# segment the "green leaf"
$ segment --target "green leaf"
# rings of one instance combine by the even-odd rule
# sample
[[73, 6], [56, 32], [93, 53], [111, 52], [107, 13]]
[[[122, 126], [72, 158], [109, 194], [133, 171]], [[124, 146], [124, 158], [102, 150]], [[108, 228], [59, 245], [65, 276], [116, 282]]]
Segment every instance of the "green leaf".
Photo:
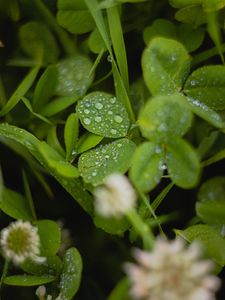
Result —
[[68, 162], [64, 160], [64, 158], [56, 151], [45, 142], [40, 142], [39, 146], [38, 144], [38, 149], [44, 158], [47, 164], [52, 170], [58, 174], [68, 178], [75, 178], [79, 177], [79, 173], [77, 168]]
[[199, 179], [200, 173], [200, 164], [199, 159], [196, 152], [186, 141], [182, 139], [177, 137], [170, 140], [167, 146], [166, 163], [171, 180], [177, 185], [183, 188], [191, 188], [197, 184]]
[[92, 92], [84, 97], [78, 104], [77, 108], [77, 112], [80, 120], [83, 126], [89, 131], [97, 135], [106, 137], [115, 138], [123, 137], [127, 134], [130, 124], [128, 115], [124, 106], [120, 100], [113, 96], [109, 94], [102, 92]]
[[201, 6], [197, 5], [193, 5], [191, 6], [187, 6], [183, 8], [182, 8], [175, 14], [175, 18], [176, 20], [184, 23], [193, 24], [194, 27], [196, 28], [203, 24], [207, 23], [207, 16], [205, 12], [203, 11]]
[[187, 102], [189, 106], [193, 113], [194, 113], [200, 117], [205, 120], [209, 123], [218, 128], [223, 128], [225, 127], [225, 123], [222, 116], [220, 114], [203, 103], [191, 97], [186, 97], [185, 101]]
[[223, 50], [222, 39], [220, 24], [219, 16], [217, 12], [211, 12], [207, 14], [207, 29], [209, 34], [215, 45], [219, 55], [220, 55], [221, 61], [224, 64]]
[[68, 300], [72, 299], [78, 290], [80, 285], [82, 272], [82, 259], [80, 255], [80, 254], [76, 248], [71, 248], [66, 251], [66, 252], [63, 259], [63, 268], [59, 283], [60, 293], [61, 298], [64, 299]]
[[206, 253], [209, 257], [216, 261], [217, 264], [223, 267], [225, 264], [225, 241], [215, 228], [205, 225], [195, 225], [188, 228], [184, 231], [178, 231], [179, 236], [180, 235], [190, 242], [194, 241], [195, 240], [200, 241], [203, 246]]
[[58, 256], [52, 254], [49, 256], [45, 256], [46, 260], [40, 264], [41, 263], [35, 262], [36, 261], [30, 259], [26, 259], [24, 263], [20, 265], [20, 266], [24, 272], [29, 273], [35, 275], [53, 275], [57, 276], [61, 273], [63, 264], [62, 263], [62, 262]]
[[56, 279], [55, 276], [47, 275], [37, 276], [33, 275], [29, 275], [23, 274], [25, 275], [17, 275], [9, 276], [4, 279], [4, 284], [14, 286], [36, 286], [46, 284], [51, 282], [55, 280]]
[[202, 202], [196, 203], [196, 208], [197, 216], [204, 222], [208, 224], [214, 225], [218, 225], [225, 226], [225, 201], [214, 200], [216, 201], [212, 201]]
[[40, 246], [41, 254], [42, 256], [46, 256], [53, 255], [57, 252], [60, 246], [61, 240], [61, 234], [59, 226], [56, 222], [49, 220], [41, 220], [36, 222], [37, 228], [38, 226], [38, 231], [40, 238], [41, 248]]
[[64, 27], [66, 29], [72, 33], [77, 34], [82, 34], [90, 31], [95, 28], [95, 24], [93, 19], [85, 4], [85, 1], [81, 0], [58, 0], [58, 7], [57, 20], [60, 26]]
[[56, 114], [61, 112], [66, 109], [70, 106], [77, 102], [77, 101], [79, 98], [79, 96], [73, 95], [75, 96], [62, 97], [58, 97], [56, 98], [45, 106], [41, 111], [41, 114], [47, 117], [50, 117]]
[[219, 177], [214, 177], [208, 180], [202, 184], [199, 190], [198, 195], [198, 201], [205, 202], [217, 200], [220, 201], [225, 201], [225, 177], [221, 177], [223, 176]]
[[44, 23], [35, 21], [31, 21], [23, 25], [19, 29], [19, 34], [20, 44], [25, 53], [30, 56], [35, 58], [42, 54], [43, 56], [43, 61], [48, 63], [52, 63], [58, 60], [59, 53], [59, 49], [54, 37], [48, 28]]
[[205, 222], [209, 224], [218, 224], [222, 226], [225, 225], [225, 177], [215, 177], [210, 179], [203, 183], [199, 190], [198, 195], [198, 202], [196, 203], [196, 207], [197, 215]]
[[33, 220], [32, 213], [29, 207], [28, 201], [20, 194], [7, 188], [3, 187], [2, 189], [1, 187], [0, 198], [0, 209], [6, 214], [13, 218], [31, 221]]
[[78, 163], [78, 168], [82, 177], [85, 181], [94, 185], [98, 185], [103, 183], [105, 178], [112, 173], [118, 172], [121, 173], [125, 173], [128, 169], [130, 165], [130, 159], [134, 152], [135, 148], [135, 144], [131, 141], [127, 139], [121, 139], [111, 143], [100, 146], [92, 150], [87, 151], [80, 156]]
[[[46, 141], [48, 145], [58, 152], [61, 156], [61, 158], [66, 156], [66, 154], [58, 138], [57, 131], [57, 126], [51, 126], [48, 130]], [[58, 160], [56, 159], [60, 160], [59, 155], [58, 157], [57, 153], [55, 159]], [[50, 148], [49, 151], [51, 151]], [[48, 150], [47, 151], [48, 153]], [[53, 157], [53, 154], [52, 155]]]
[[196, 28], [188, 24], [182, 24], [178, 27], [177, 28], [177, 35], [179, 40], [183, 43], [186, 48], [188, 52], [192, 52], [199, 48], [201, 45], [204, 39], [205, 35], [205, 31], [201, 28]]
[[202, 0], [202, 3], [204, 11], [209, 12], [216, 11], [222, 9], [224, 6], [225, 8], [225, 0]]
[[132, 158], [130, 173], [130, 177], [132, 181], [137, 188], [139, 190], [143, 192], [148, 192], [152, 190], [159, 183], [164, 171], [164, 150], [157, 144], [150, 142], [145, 142], [140, 145], [136, 150]]
[[174, 24], [168, 20], [166, 19], [156, 19], [152, 24], [151, 26], [146, 27], [143, 33], [143, 37], [146, 44], [147, 46], [151, 40], [156, 37], [161, 37], [173, 39], [176, 39], [176, 28]]
[[149, 91], [146, 86], [143, 79], [141, 78], [139, 78], [139, 79], [133, 82], [130, 87], [129, 94], [130, 99], [135, 115], [138, 115], [146, 100], [147, 99], [148, 99], [150, 95]]
[[216, 66], [205, 66], [198, 69], [191, 74], [187, 80], [185, 84], [184, 91], [186, 95], [190, 98], [194, 99], [194, 100], [204, 104], [210, 108], [217, 110], [221, 110], [225, 109], [225, 66], [218, 65]]
[[41, 143], [37, 138], [25, 130], [21, 129], [17, 127], [2, 123], [0, 126], [0, 136], [11, 139], [19, 143], [28, 149], [31, 153], [44, 167], [48, 172], [52, 174], [56, 179], [75, 200], [81, 205], [84, 210], [90, 214], [92, 214], [93, 210], [93, 201], [91, 197], [84, 187], [83, 183], [80, 179], [70, 178], [61, 174], [56, 172], [56, 169], [52, 168], [43, 156], [39, 149], [39, 146]]
[[91, 33], [88, 39], [88, 45], [90, 49], [93, 53], [98, 54], [103, 50], [101, 49], [105, 49], [105, 45], [99, 32], [97, 28], [95, 28]]
[[36, 86], [34, 91], [33, 102], [33, 107], [34, 111], [40, 111], [43, 107], [48, 101], [53, 94], [55, 90], [57, 83], [57, 71], [55, 66], [48, 66], [50, 67], [46, 68], [39, 80]]
[[158, 37], [156, 37], [149, 43], [148, 47], [144, 50], [142, 58], [142, 65], [144, 80], [150, 91], [153, 95], [162, 94], [172, 94], [180, 91], [187, 76], [189, 72], [190, 66], [190, 58], [185, 48], [182, 44], [175, 40]]
[[58, 84], [56, 89], [56, 93], [61, 96], [67, 96], [82, 97], [86, 92], [93, 80], [93, 76], [88, 76], [92, 68], [92, 61], [87, 56], [81, 55], [76, 55], [65, 59], [57, 63], [56, 67], [58, 72]]
[[37, 118], [50, 125], [52, 125], [51, 121], [48, 120], [48, 119], [41, 115], [37, 113], [35, 113], [29, 100], [30, 99], [25, 98], [27, 97], [22, 97], [21, 99], [24, 104], [28, 110], [29, 110], [31, 114], [35, 116]]
[[79, 139], [77, 146], [77, 153], [82, 153], [93, 148], [99, 144], [102, 141], [103, 137], [87, 132]]
[[203, 0], [169, 0], [170, 5], [176, 8], [181, 8], [187, 6], [201, 4]]
[[121, 236], [124, 232], [125, 231], [129, 228], [130, 224], [125, 217], [120, 219], [118, 218], [108, 218], [110, 217], [105, 218], [96, 214], [95, 213], [94, 219], [94, 223], [96, 227], [100, 228], [106, 232], [110, 234], [119, 235]]
[[27, 92], [31, 87], [39, 71], [39, 66], [35, 67], [30, 71], [19, 85], [10, 98], [6, 104], [2, 109], [0, 112], [0, 117], [5, 115], [13, 109], [21, 99]]
[[143, 109], [140, 114], [138, 121], [142, 135], [148, 139], [156, 141], [167, 141], [174, 137], [179, 136], [183, 136], [187, 132], [191, 125], [192, 119], [192, 114], [185, 102], [185, 97], [178, 94], [168, 95], [157, 96], [152, 98], [148, 101]]
[[130, 283], [128, 279], [129, 278], [123, 278], [123, 279], [119, 281], [119, 282], [110, 294], [107, 300], [131, 300], [131, 298], [129, 296]]
[[72, 157], [73, 151], [75, 151], [75, 146], [77, 143], [78, 136], [79, 132], [79, 126], [77, 114], [73, 113], [71, 113], [67, 119], [66, 122], [64, 130], [64, 137], [66, 149], [66, 160], [69, 161], [70, 161]]

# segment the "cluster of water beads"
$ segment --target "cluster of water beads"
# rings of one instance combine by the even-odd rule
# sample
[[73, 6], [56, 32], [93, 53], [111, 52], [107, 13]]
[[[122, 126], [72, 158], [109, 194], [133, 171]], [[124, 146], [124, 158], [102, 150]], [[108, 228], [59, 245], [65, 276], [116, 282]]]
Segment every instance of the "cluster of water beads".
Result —
[[113, 172], [119, 171], [124, 162], [123, 154], [128, 149], [129, 154], [134, 148], [134, 144], [130, 140], [126, 139], [121, 139], [110, 143], [98, 146], [96, 149], [93, 149], [85, 153], [80, 157], [78, 165], [81, 176], [86, 180], [84, 181], [90, 182], [96, 184], [102, 183], [102, 181], [105, 177]]
[[85, 94], [93, 79], [93, 76], [89, 76], [89, 73], [92, 67], [92, 61], [87, 57], [82, 55], [78, 55], [71, 58], [68, 58], [63, 60], [57, 64], [58, 77], [58, 81], [57, 92], [59, 95], [66, 96], [71, 96], [75, 95], [81, 97]]
[[77, 110], [82, 123], [88, 130], [96, 134], [108, 137], [121, 137], [125, 136], [128, 130], [129, 126], [129, 120], [128, 115], [125, 108], [121, 102], [113, 96], [105, 93], [98, 92], [94, 92], [86, 96], [78, 105]]

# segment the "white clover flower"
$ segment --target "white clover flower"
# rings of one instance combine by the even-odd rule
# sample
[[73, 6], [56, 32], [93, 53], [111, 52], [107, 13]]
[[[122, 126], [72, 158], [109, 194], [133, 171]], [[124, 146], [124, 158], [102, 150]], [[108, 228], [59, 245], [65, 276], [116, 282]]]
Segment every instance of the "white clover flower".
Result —
[[2, 248], [4, 256], [8, 259], [12, 260], [13, 263], [17, 265], [24, 262], [28, 257], [40, 263], [46, 259], [39, 256], [40, 252], [40, 240], [37, 227], [32, 226], [30, 222], [18, 220], [12, 223], [7, 227], [2, 230], [1, 233], [0, 244]]
[[95, 198], [95, 209], [97, 213], [105, 217], [115, 217], [119, 218], [123, 216], [123, 215], [127, 213], [135, 207], [136, 199], [136, 194], [133, 188], [127, 178], [127, 177], [120, 174], [115, 173], [107, 177], [105, 181], [103, 186], [96, 188], [94, 192]]
[[156, 240], [154, 248], [152, 252], [149, 252], [136, 249], [134, 255], [139, 265], [128, 263], [125, 266], [125, 270], [131, 282], [131, 295], [134, 299], [149, 300], [215, 300], [215, 293], [218, 289], [220, 285], [220, 281], [218, 277], [208, 274], [213, 268], [213, 263], [208, 260], [200, 260], [200, 256], [201, 252], [198, 244], [194, 243], [186, 249], [184, 243], [181, 239], [169, 242], [160, 238]]

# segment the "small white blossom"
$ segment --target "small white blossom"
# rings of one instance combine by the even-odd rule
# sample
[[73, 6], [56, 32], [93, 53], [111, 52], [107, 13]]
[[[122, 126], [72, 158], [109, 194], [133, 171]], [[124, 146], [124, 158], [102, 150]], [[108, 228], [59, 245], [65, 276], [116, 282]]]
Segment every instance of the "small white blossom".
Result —
[[95, 198], [95, 210], [101, 215], [105, 217], [115, 217], [119, 218], [123, 216], [123, 215], [127, 213], [135, 207], [136, 199], [136, 195], [134, 190], [127, 178], [127, 177], [120, 174], [113, 174], [108, 176], [105, 181], [103, 186], [96, 188], [94, 192]]
[[149, 252], [136, 249], [134, 255], [139, 265], [128, 263], [125, 266], [125, 270], [131, 282], [131, 295], [134, 299], [149, 300], [215, 300], [215, 293], [218, 289], [220, 285], [220, 281], [218, 277], [208, 274], [213, 268], [213, 263], [208, 260], [200, 260], [200, 256], [201, 252], [198, 244], [194, 243], [186, 249], [184, 243], [181, 239], [169, 242], [160, 238], [156, 240], [154, 248], [152, 252]]
[[46, 294], [46, 290], [45, 286], [41, 285], [43, 286], [40, 286], [37, 288], [35, 293], [39, 299], [43, 299], [44, 298]]
[[18, 220], [12, 223], [7, 227], [2, 230], [1, 233], [0, 244], [2, 248], [4, 256], [9, 259], [13, 261], [16, 265], [24, 262], [28, 257], [40, 263], [46, 259], [39, 256], [40, 252], [40, 240], [37, 227], [32, 226], [30, 222]]

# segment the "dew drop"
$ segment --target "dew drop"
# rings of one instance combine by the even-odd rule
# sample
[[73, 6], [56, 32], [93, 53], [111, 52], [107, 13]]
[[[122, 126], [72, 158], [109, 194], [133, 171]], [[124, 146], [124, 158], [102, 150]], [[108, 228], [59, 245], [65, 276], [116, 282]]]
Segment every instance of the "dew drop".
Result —
[[109, 55], [108, 54], [107, 60], [108, 62], [112, 62], [112, 57]]
[[172, 61], [176, 61], [177, 58], [175, 58], [177, 57], [173, 55], [171, 58]]
[[118, 116], [114, 116], [116, 117], [114, 118], [117, 123], [121, 123], [123, 120], [123, 118], [121, 116], [117, 115]]
[[84, 123], [87, 125], [89, 125], [91, 122], [92, 121], [88, 118], [84, 118]]
[[116, 101], [116, 98], [114, 97], [110, 99], [110, 101], [113, 105]]
[[84, 112], [85, 114], [89, 114], [90, 112], [90, 110], [89, 109], [85, 109]]
[[92, 172], [92, 176], [94, 177], [98, 174], [95, 172], [96, 171]]
[[157, 154], [162, 152], [162, 148], [159, 146], [158, 145], [155, 149], [155, 153], [157, 153]]
[[160, 163], [159, 165], [159, 169], [162, 170], [166, 170], [167, 169], [167, 165], [164, 163]]
[[95, 116], [95, 121], [99, 123], [100, 121], [101, 123], [102, 118], [98, 116], [96, 118]]
[[112, 129], [110, 130], [111, 134], [115, 135], [116, 133], [117, 135], [117, 130], [116, 129]]
[[99, 102], [95, 104], [95, 107], [100, 110], [101, 109], [103, 108], [103, 104]]
[[110, 109], [108, 112], [108, 115], [112, 115], [113, 113]]

